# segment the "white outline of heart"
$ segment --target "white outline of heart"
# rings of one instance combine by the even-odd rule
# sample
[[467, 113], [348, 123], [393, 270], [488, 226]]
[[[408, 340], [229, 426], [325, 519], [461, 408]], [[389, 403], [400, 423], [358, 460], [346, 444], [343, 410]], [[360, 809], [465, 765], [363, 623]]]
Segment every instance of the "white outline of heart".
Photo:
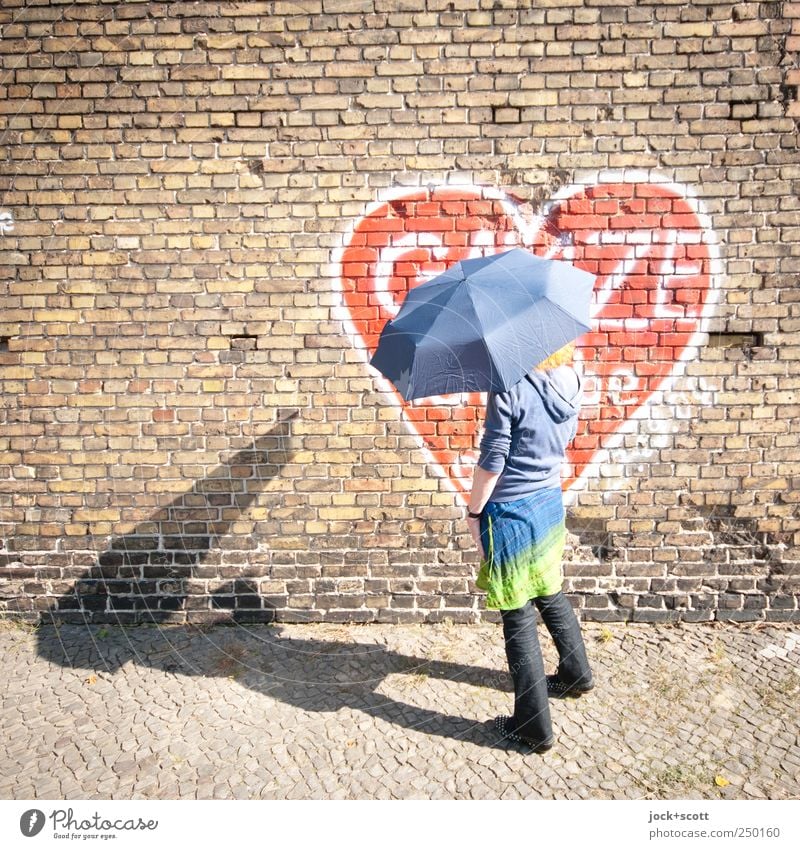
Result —
[[[686, 362], [696, 358], [700, 348], [707, 344], [708, 325], [718, 306], [721, 276], [723, 272], [717, 236], [709, 216], [698, 197], [688, 185], [677, 183], [654, 169], [611, 169], [577, 174], [575, 182], [558, 190], [544, 206], [565, 200], [590, 186], [618, 183], [639, 183], [658, 184], [680, 196], [696, 215], [703, 229], [702, 243], [709, 247], [709, 291], [697, 327], [669, 373], [636, 409], [604, 442], [564, 494], [565, 504], [571, 504], [577, 493], [587, 489], [589, 479], [596, 477], [595, 470], [610, 458], [611, 452], [622, 444], [624, 435], [638, 431], [638, 424], [656, 397], [669, 392], [677, 378], [683, 376]], [[341, 300], [331, 310], [332, 320], [342, 321], [354, 349], [358, 351], [376, 383], [379, 391], [387, 395], [400, 411], [401, 419], [411, 434], [416, 437], [437, 477], [443, 479], [446, 485], [466, 506], [470, 495], [469, 490], [459, 491], [404, 413], [394, 385], [369, 363], [371, 354], [360, 332], [354, 325], [344, 298], [341, 270], [343, 257], [358, 224], [389, 202], [424, 190], [431, 194], [437, 190], [474, 192], [481, 198], [501, 202], [506, 213], [515, 223], [521, 246], [529, 246], [547, 216], [539, 214], [530, 223], [521, 218], [518, 205], [501, 189], [491, 186], [439, 183], [433, 182], [425, 185], [393, 187], [380, 193], [379, 199], [369, 204], [361, 216], [351, 221], [332, 257], [335, 285]]]

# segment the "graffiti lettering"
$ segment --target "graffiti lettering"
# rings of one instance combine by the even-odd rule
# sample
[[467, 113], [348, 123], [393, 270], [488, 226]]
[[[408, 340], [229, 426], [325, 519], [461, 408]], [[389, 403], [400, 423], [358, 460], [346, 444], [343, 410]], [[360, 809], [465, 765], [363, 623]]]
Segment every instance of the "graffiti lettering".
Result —
[[11, 212], [4, 210], [0, 210], [0, 235], [7, 235], [14, 232], [14, 220]]
[[[474, 186], [448, 186], [398, 191], [370, 207], [347, 235], [336, 259], [342, 303], [337, 315], [344, 322], [353, 344], [368, 362], [385, 323], [396, 314], [406, 292], [460, 260], [521, 246], [540, 256], [566, 260], [597, 275], [592, 309], [592, 329], [578, 340], [576, 358], [585, 378], [585, 395], [577, 435], [569, 450], [565, 488], [576, 488], [585, 477], [596, 474], [602, 452], [644, 415], [650, 402], [701, 343], [704, 323], [712, 308], [714, 277], [718, 272], [716, 241], [708, 220], [688, 190], [649, 174], [612, 174], [562, 190], [543, 206], [539, 218], [499, 190]], [[371, 369], [379, 388], [396, 401], [408, 426], [421, 438], [434, 466], [449, 486], [462, 495], [469, 490], [481, 429], [486, 393], [463, 393], [405, 402], [389, 381]]]

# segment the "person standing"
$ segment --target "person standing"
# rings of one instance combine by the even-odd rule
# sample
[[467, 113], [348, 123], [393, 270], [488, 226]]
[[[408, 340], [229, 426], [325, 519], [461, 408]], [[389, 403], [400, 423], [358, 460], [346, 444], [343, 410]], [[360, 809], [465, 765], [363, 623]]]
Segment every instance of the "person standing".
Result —
[[[573, 366], [574, 343], [570, 343], [536, 366], [507, 391], [488, 393], [484, 429], [469, 502], [467, 522], [481, 558], [476, 587], [487, 592], [486, 608], [500, 610], [507, 658], [515, 692], [513, 716], [496, 716], [495, 725], [503, 737], [530, 745], [537, 752], [545, 752], [555, 744], [547, 696], [579, 695], [592, 689], [594, 682], [577, 617], [562, 590], [561, 564], [566, 535], [561, 476], [566, 448], [575, 435], [583, 386], [581, 378]], [[560, 655], [557, 673], [546, 677], [536, 624], [537, 608]]]

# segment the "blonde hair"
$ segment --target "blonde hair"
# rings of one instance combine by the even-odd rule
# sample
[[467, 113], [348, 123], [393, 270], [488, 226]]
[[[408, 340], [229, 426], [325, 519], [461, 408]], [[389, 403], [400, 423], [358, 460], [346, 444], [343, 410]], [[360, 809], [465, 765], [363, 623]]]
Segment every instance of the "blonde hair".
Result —
[[565, 364], [572, 364], [575, 347], [574, 342], [570, 342], [558, 350], [534, 367], [535, 370], [549, 370]]

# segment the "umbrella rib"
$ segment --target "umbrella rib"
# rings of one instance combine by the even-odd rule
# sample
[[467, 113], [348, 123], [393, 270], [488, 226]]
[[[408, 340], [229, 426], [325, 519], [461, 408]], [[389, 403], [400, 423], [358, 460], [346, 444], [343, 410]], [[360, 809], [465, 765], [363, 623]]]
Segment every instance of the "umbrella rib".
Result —
[[548, 298], [548, 302], [552, 307], [555, 310], [567, 318], [577, 326], [586, 328], [584, 332], [589, 332], [591, 329], [591, 324], [585, 324], [565, 309], [559, 304], [553, 301]]
[[[402, 327], [402, 323], [408, 319], [417, 311], [426, 307], [435, 307], [439, 312], [433, 319], [425, 332], [428, 333], [438, 319], [438, 315], [443, 311], [449, 308], [448, 304], [452, 300], [455, 290], [449, 292], [446, 290], [441, 293], [435, 293], [430, 300], [422, 300], [412, 301], [407, 298], [401, 307], [401, 311], [406, 308], [405, 312], [402, 316], [399, 312], [392, 321], [394, 326], [398, 327]], [[415, 291], [419, 291], [420, 287], [416, 287]], [[415, 321], [419, 316], [414, 316]]]
[[[479, 335], [482, 346], [483, 345], [486, 355], [486, 359], [489, 365], [490, 371], [490, 376], [493, 376], [496, 369], [488, 346], [484, 329], [482, 323], [479, 326], [480, 333]], [[471, 292], [468, 285], [467, 290], [469, 298], [475, 317], [480, 322], [479, 314], [472, 299]]]

